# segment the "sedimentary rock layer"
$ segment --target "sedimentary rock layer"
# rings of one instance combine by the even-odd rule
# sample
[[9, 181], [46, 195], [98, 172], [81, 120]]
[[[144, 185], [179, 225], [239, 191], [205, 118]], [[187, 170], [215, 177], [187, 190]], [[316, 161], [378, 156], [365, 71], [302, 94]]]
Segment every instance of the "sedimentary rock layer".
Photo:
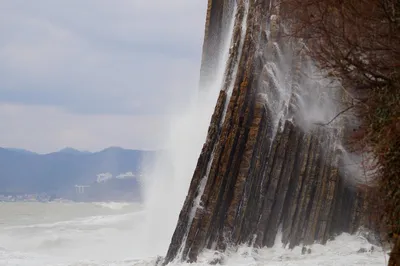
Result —
[[[260, 91], [260, 85], [265, 61], [274, 60], [273, 44], [280, 41], [278, 9], [267, 0], [231, 1], [209, 0], [208, 7], [202, 67], [202, 84], [205, 86], [215, 70], [221, 55], [220, 48], [224, 41], [221, 36], [227, 36], [225, 31], [232, 25], [233, 34], [229, 60], [226, 64], [225, 79], [211, 120], [207, 138], [200, 155], [165, 261], [165, 264], [176, 258], [193, 262], [204, 248], [223, 250], [228, 246], [251, 242], [258, 246], [273, 246], [278, 232], [282, 231], [282, 242], [292, 247], [301, 244], [310, 244], [316, 241], [323, 243], [336, 234], [343, 232], [354, 232], [357, 228], [363, 201], [362, 195], [349, 185], [343, 175], [340, 151], [336, 148], [338, 132], [330, 132], [318, 127], [305, 131], [298, 125], [300, 120], [294, 114], [291, 120], [281, 119], [278, 126], [274, 122], [274, 114]], [[292, 96], [289, 112], [296, 113], [296, 97]], [[273, 83], [267, 80], [267, 95], [274, 92]], [[302, 65], [293, 63], [293, 69], [298, 69]], [[268, 22], [270, 26], [268, 36], [265, 26]], [[238, 71], [232, 71], [236, 66]], [[232, 85], [232, 91], [228, 88]]]
[[390, 254], [389, 264], [387, 265], [392, 266], [400, 266], [400, 237], [399, 237], [395, 240], [395, 244]]

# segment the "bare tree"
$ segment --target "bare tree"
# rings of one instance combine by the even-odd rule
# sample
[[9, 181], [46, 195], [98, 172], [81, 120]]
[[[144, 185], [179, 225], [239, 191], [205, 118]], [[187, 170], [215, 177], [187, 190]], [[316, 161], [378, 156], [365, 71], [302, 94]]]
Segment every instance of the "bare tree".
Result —
[[400, 235], [400, 0], [280, 0], [281, 16], [289, 25], [289, 33], [291, 37], [301, 38], [308, 47], [309, 55], [318, 63], [320, 67], [332, 76], [339, 79], [346, 91], [350, 93], [356, 101], [355, 108], [361, 124], [357, 134], [353, 134], [352, 142], [359, 148], [359, 152], [372, 152], [377, 162], [376, 167], [376, 183], [383, 207], [383, 211], [378, 220], [384, 221], [386, 232], [396, 235]]

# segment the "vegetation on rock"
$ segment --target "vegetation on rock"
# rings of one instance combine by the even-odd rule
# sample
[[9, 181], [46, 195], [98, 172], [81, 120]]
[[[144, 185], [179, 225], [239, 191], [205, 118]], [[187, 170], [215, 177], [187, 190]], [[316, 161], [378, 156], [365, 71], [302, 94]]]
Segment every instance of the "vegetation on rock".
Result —
[[[282, 0], [281, 5], [282, 15], [289, 25], [289, 35], [303, 40], [308, 48], [308, 53], [330, 77], [340, 80], [344, 90], [350, 95], [352, 109], [358, 117], [360, 122], [357, 130], [349, 136], [355, 151], [368, 156], [372, 155], [373, 159], [364, 162], [368, 171], [373, 173], [372, 200], [378, 213], [374, 213], [375, 221], [379, 221], [380, 229], [391, 238], [393, 243], [400, 242], [391, 236], [397, 236], [400, 232], [400, 0], [364, 0], [350, 1], [328, 0]], [[395, 263], [395, 255], [393, 255], [391, 263]]]

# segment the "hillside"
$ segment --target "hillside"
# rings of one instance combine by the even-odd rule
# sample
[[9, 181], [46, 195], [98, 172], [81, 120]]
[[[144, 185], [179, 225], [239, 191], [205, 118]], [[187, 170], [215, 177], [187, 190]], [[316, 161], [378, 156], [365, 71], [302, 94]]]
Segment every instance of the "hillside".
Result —
[[[67, 197], [73, 197], [76, 190], [74, 185], [93, 186], [104, 195], [111, 194], [119, 194], [116, 192], [130, 192], [139, 193], [139, 189], [136, 177], [139, 175], [141, 163], [144, 157], [153, 153], [136, 150], [129, 150], [116, 147], [111, 147], [95, 153], [83, 152], [70, 148], [67, 148], [57, 152], [46, 154], [38, 154], [22, 150], [0, 148], [0, 194], [44, 193]], [[98, 175], [107, 177], [103, 182], [98, 183]], [[124, 176], [116, 177], [129, 172], [133, 173]], [[113, 191], [107, 191], [107, 187], [111, 187]]]

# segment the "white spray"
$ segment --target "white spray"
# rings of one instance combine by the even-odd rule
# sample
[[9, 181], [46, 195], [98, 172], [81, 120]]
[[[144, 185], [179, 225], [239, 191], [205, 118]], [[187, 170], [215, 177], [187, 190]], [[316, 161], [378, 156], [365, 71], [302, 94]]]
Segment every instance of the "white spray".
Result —
[[[155, 162], [152, 162], [152, 166], [146, 170], [142, 181], [144, 189], [144, 196], [146, 217], [142, 227], [141, 234], [138, 238], [144, 248], [143, 253], [144, 257], [166, 254], [172, 236], [178, 220], [180, 211], [183, 205], [203, 144], [206, 139], [208, 127], [215, 107], [219, 92], [222, 86], [225, 68], [225, 63], [228, 59], [230, 42], [225, 40], [226, 47], [222, 47], [222, 54], [217, 72], [217, 77], [211, 85], [203, 90], [197, 91], [195, 96], [188, 108], [178, 116], [172, 118], [169, 124], [168, 130], [165, 134], [165, 146], [168, 148], [158, 154]], [[228, 41], [232, 36], [232, 21], [227, 28], [229, 34], [226, 34]]]
[[[195, 200], [194, 205], [190, 211], [188, 224], [186, 230], [181, 246], [177, 255], [174, 261], [178, 261], [182, 260], [183, 253], [186, 242], [190, 228], [198, 208], [201, 208], [201, 198], [204, 192], [205, 186], [206, 186], [210, 170], [213, 162], [214, 157], [215, 145], [207, 165], [206, 174], [203, 176], [199, 186], [197, 196]], [[222, 50], [222, 62], [220, 62], [215, 86], [213, 86], [213, 90], [219, 91], [222, 89], [225, 79], [225, 75], [227, 68], [226, 62], [228, 61], [230, 48], [233, 44], [232, 36], [236, 15], [237, 10], [237, 6], [235, 5], [232, 18], [227, 29], [229, 34], [226, 34], [228, 42], [225, 40], [225, 46]], [[234, 82], [238, 67], [238, 62], [239, 61], [235, 62], [234, 71], [232, 78], [232, 81], [229, 87], [228, 86], [227, 96], [222, 117], [220, 125], [224, 120], [226, 112], [232, 92]], [[246, 2], [246, 7], [245, 14], [241, 22], [242, 30], [241, 37], [239, 45], [239, 59], [244, 41], [246, 25], [247, 16], [249, 4]]]
[[[344, 122], [343, 118], [347, 118], [347, 122], [354, 122], [354, 118], [349, 111], [338, 116], [340, 112], [348, 107], [348, 104], [343, 101], [346, 97], [342, 97], [345, 93], [342, 89], [338, 80], [333, 78], [327, 78], [325, 73], [321, 71], [311, 59], [306, 56], [306, 51], [307, 47], [300, 41], [294, 42], [288, 38], [284, 41], [280, 43], [274, 41], [271, 37], [271, 30], [277, 30], [276, 28], [270, 29], [268, 24], [266, 32], [270, 43], [264, 44], [270, 48], [270, 54], [266, 58], [261, 76], [259, 92], [261, 97], [265, 100], [265, 105], [271, 115], [272, 121], [274, 125], [274, 137], [277, 131], [283, 129], [278, 127], [279, 123], [288, 120], [293, 121], [293, 115], [289, 111], [291, 102], [294, 102], [296, 107], [296, 124], [306, 132], [313, 130], [319, 127], [324, 129], [327, 134], [335, 135], [336, 141], [336, 149], [342, 150], [342, 158], [344, 169], [347, 173], [346, 177], [350, 177], [350, 182], [360, 182], [362, 171], [360, 167], [360, 158], [356, 155], [350, 153], [343, 148], [341, 136], [343, 130]], [[271, 24], [276, 23], [279, 19], [276, 15], [271, 15]], [[280, 26], [285, 33], [284, 25], [280, 25]]]

